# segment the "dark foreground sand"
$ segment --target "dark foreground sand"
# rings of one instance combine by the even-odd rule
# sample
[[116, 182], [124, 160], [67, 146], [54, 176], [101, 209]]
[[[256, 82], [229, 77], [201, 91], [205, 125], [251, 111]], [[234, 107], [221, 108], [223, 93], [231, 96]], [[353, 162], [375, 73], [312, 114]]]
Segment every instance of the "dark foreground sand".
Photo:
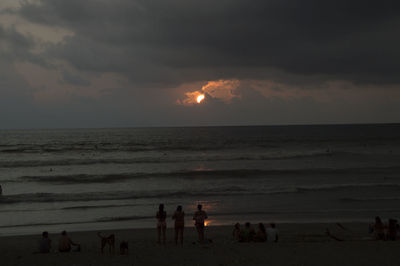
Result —
[[[193, 227], [185, 227], [185, 239], [183, 247], [173, 245], [173, 232], [170, 228], [167, 232], [167, 246], [156, 245], [156, 230], [146, 229], [119, 230], [113, 232], [116, 236], [116, 254], [100, 253], [100, 241], [95, 232], [76, 232], [70, 233], [71, 238], [82, 245], [82, 251], [78, 252], [65, 254], [56, 252], [58, 235], [50, 231], [50, 237], [53, 241], [53, 251], [49, 254], [34, 254], [40, 235], [28, 236], [0, 237], [0, 265], [83, 265], [87, 266], [108, 265], [248, 265], [348, 265], [400, 265], [400, 241], [372, 241], [368, 231], [368, 224], [344, 224], [345, 230], [333, 223], [331, 224], [289, 224], [277, 225], [280, 232], [280, 243], [236, 243], [231, 238], [231, 227], [207, 227], [207, 237], [213, 240], [212, 244], [199, 245], [195, 243], [196, 233]], [[122, 239], [129, 241], [129, 255], [119, 255], [119, 243]], [[332, 233], [346, 241], [340, 242], [329, 237], [324, 233], [327, 227]], [[102, 232], [106, 234], [110, 232]]]

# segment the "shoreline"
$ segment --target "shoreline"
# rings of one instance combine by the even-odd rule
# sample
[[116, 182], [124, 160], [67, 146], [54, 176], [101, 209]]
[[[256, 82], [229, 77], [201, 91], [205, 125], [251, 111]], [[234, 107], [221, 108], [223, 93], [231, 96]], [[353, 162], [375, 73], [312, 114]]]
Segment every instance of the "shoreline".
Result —
[[[39, 224], [15, 226], [6, 226], [0, 227], [0, 238], [4, 237], [25, 236], [32, 236], [37, 234], [31, 232], [35, 230], [38, 234], [44, 231], [55, 232], [60, 232], [64, 230], [72, 232], [82, 232], [115, 231], [144, 230], [151, 230], [155, 229], [155, 221], [153, 226], [148, 226], [148, 222], [142, 225], [135, 225], [129, 224], [137, 220], [124, 220], [126, 221], [96, 223], [86, 222], [82, 223], [52, 224]], [[282, 221], [276, 220], [270, 221], [286, 227], [293, 225], [330, 225], [340, 223], [353, 225], [357, 224], [358, 225], [362, 224], [367, 226], [374, 221], [369, 222], [364, 219], [356, 220], [357, 219], [342, 220], [339, 222], [336, 220], [328, 220], [322, 221], [318, 220], [314, 221], [288, 221], [286, 220]], [[206, 222], [208, 228], [212, 228], [216, 227], [220, 228], [227, 227], [233, 227], [236, 221], [232, 221], [231, 223], [219, 222], [213, 219]], [[185, 229], [188, 228], [194, 227], [191, 219], [185, 219]], [[255, 221], [251, 219], [248, 221], [254, 225], [261, 221], [266, 226], [270, 223], [263, 220]], [[173, 221], [167, 221], [167, 229], [173, 229]], [[244, 225], [245, 221], [243, 220], [238, 220], [237, 222]], [[6, 232], [11, 230], [10, 229], [26, 229], [24, 230], [12, 230], [14, 232]], [[154, 218], [150, 219], [154, 221]], [[101, 225], [97, 227], [96, 225]]]

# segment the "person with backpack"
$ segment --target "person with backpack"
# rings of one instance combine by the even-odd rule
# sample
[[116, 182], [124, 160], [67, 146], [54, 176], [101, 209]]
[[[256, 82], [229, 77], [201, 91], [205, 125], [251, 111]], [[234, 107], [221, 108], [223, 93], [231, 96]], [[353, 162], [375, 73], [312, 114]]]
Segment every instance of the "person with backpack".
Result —
[[199, 242], [202, 243], [203, 243], [204, 239], [204, 234], [205, 220], [209, 218], [208, 217], [205, 211], [202, 210], [202, 206], [200, 203], [197, 207], [198, 210], [195, 213], [193, 217], [193, 219], [195, 222], [195, 226], [198, 233]]

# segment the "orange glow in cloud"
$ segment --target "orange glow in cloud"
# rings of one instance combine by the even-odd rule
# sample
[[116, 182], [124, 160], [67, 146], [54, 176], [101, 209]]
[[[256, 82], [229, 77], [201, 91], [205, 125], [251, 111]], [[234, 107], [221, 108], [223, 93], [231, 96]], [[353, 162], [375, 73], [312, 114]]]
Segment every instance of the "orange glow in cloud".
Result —
[[240, 84], [240, 80], [219, 80], [215, 81], [210, 81], [199, 90], [191, 92], [185, 92], [185, 99], [176, 101], [178, 104], [189, 105], [198, 104], [202, 102], [206, 98], [206, 94], [215, 99], [221, 100], [226, 103], [230, 103], [233, 98], [241, 98], [237, 91]]
[[196, 103], [201, 103], [205, 98], [205, 96], [206, 95], [202, 94], [198, 96], [196, 100], [198, 102]]

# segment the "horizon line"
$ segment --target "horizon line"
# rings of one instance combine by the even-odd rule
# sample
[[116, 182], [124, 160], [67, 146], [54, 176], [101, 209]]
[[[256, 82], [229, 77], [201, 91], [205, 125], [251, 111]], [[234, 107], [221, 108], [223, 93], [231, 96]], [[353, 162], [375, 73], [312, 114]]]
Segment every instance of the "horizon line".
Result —
[[21, 131], [30, 130], [77, 130], [100, 129], [134, 129], [157, 128], [206, 128], [229, 127], [278, 127], [315, 126], [365, 126], [380, 125], [384, 126], [395, 125], [400, 125], [400, 122], [378, 122], [374, 123], [308, 123], [278, 124], [260, 124], [238, 125], [197, 125], [188, 125], [158, 126], [154, 125], [154, 126], [149, 125], [147, 126], [120, 126], [98, 127], [48, 127], [26, 128], [0, 128], [0, 131], [4, 131], [23, 130]]

